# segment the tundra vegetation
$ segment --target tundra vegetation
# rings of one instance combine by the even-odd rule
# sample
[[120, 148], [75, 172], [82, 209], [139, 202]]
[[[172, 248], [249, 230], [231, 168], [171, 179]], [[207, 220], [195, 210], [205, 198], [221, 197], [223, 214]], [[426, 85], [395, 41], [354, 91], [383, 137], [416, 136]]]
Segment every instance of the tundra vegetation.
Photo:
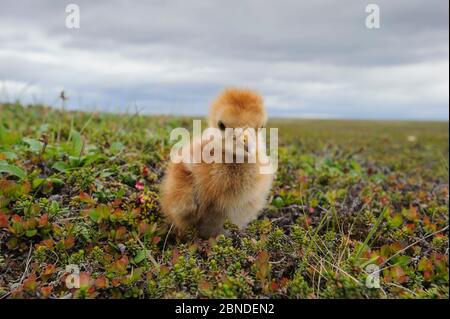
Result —
[[[166, 116], [118, 115], [99, 113], [68, 112], [37, 105], [24, 106], [17, 104], [0, 104], [0, 298], [420, 298], [449, 298], [448, 236], [449, 200], [449, 122], [403, 122], [315, 120], [271, 120], [268, 126], [279, 128], [279, 162], [277, 174], [267, 207], [243, 232], [228, 222], [229, 236], [202, 240], [191, 234], [183, 241], [178, 240], [161, 218], [158, 195], [160, 182], [169, 160], [171, 130], [179, 126], [191, 129], [192, 119]], [[379, 288], [367, 288], [368, 265], [376, 265], [379, 270]], [[79, 267], [79, 287], [67, 287], [68, 264]]]

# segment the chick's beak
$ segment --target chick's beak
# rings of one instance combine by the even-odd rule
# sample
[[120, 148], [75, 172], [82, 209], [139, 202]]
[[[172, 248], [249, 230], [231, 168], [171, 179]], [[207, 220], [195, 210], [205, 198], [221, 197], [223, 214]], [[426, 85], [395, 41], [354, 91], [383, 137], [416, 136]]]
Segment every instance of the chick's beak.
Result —
[[244, 147], [244, 150], [249, 153], [254, 151], [256, 147], [255, 146], [255, 142], [251, 136], [252, 136], [250, 131], [247, 129], [245, 129], [241, 135], [240, 138], [240, 140]]

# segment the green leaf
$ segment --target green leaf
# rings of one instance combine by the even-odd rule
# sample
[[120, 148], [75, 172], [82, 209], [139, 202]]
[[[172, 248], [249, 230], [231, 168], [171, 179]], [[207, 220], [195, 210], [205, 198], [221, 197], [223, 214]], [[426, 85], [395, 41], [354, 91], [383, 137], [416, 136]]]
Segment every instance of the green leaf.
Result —
[[103, 162], [107, 161], [108, 159], [109, 158], [102, 154], [90, 154], [86, 156], [85, 155], [83, 166], [88, 166], [94, 163]]
[[353, 171], [354, 171], [359, 174], [360, 174], [362, 170], [361, 171], [361, 167], [360, 164], [355, 161], [352, 161], [350, 165]]
[[79, 157], [80, 156], [83, 149], [83, 141], [81, 135], [78, 131], [74, 130], [72, 130], [71, 133], [71, 150], [70, 154], [73, 156]]
[[45, 180], [46, 179], [40, 178], [35, 178], [34, 180], [33, 178], [32, 184], [32, 188], [35, 189], [41, 186], [42, 184]]
[[400, 213], [396, 213], [388, 222], [388, 223], [391, 227], [396, 228], [402, 225], [403, 223], [403, 219], [401, 214]]
[[35, 189], [41, 186], [42, 186], [43, 183], [46, 182], [54, 184], [61, 185], [64, 183], [61, 179], [55, 178], [45, 178], [47, 179], [41, 178], [34, 178], [32, 182], [32, 188]]
[[392, 263], [397, 265], [404, 266], [408, 265], [411, 259], [409, 256], [401, 255], [399, 255], [392, 258]]
[[145, 261], [146, 255], [146, 251], [144, 250], [140, 250], [134, 258], [134, 262], [137, 263], [139, 263], [143, 261], [144, 259]]
[[29, 145], [31, 150], [36, 153], [37, 153], [41, 152], [44, 144], [40, 141], [33, 139], [27, 138], [23, 138], [23, 141]]
[[282, 208], [285, 204], [283, 199], [282, 198], [278, 196], [279, 197], [277, 197], [273, 200], [272, 205], [273, 205], [278, 208]]
[[125, 149], [125, 147], [122, 143], [118, 142], [115, 142], [111, 144], [110, 149], [110, 150], [112, 154], [116, 154], [120, 152]]
[[356, 258], [359, 258], [363, 251], [368, 247], [367, 245], [374, 235], [385, 216], [388, 215], [389, 208], [384, 208], [383, 210], [378, 217], [375, 223], [370, 230], [365, 240], [356, 252]]
[[60, 185], [64, 184], [64, 181], [60, 179], [56, 178], [52, 178], [54, 177], [50, 178], [47, 178], [47, 181], [52, 182], [50, 183]]
[[101, 216], [100, 211], [97, 210], [97, 209], [93, 209], [89, 211], [89, 216], [94, 222], [98, 222], [100, 220]]
[[0, 173], [6, 173], [19, 177], [20, 179], [24, 179], [26, 176], [26, 172], [20, 168], [16, 166], [12, 165], [4, 164], [0, 164]]
[[26, 232], [26, 236], [28, 237], [32, 237], [36, 235], [37, 234], [37, 230], [35, 229], [31, 229], [33, 230], [27, 230]]
[[108, 206], [104, 204], [100, 204], [95, 208], [91, 209], [88, 214], [89, 214], [90, 218], [95, 222], [99, 222], [99, 221], [108, 219], [110, 215], [110, 210]]
[[69, 165], [64, 162], [60, 162], [55, 162], [52, 167], [52, 168], [64, 173], [68, 171], [70, 169]]
[[56, 201], [52, 201], [50, 207], [49, 211], [54, 215], [55, 214], [59, 212], [60, 208], [59, 203]]
[[0, 122], [0, 145], [12, 145], [18, 142], [20, 139], [19, 135], [15, 132], [12, 132], [8, 131]]
[[6, 150], [4, 151], [0, 150], [0, 154], [4, 154], [7, 159], [12, 160], [16, 159], [18, 158], [17, 154], [11, 151], [6, 151]]

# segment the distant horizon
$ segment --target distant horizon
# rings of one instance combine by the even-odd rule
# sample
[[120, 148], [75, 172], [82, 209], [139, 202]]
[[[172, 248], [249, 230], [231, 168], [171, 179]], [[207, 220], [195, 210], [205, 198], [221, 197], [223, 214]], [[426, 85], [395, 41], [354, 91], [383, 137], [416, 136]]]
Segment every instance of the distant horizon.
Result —
[[[431, 118], [409, 118], [405, 117], [401, 118], [378, 118], [370, 117], [372, 118], [356, 117], [315, 117], [307, 115], [298, 114], [286, 115], [272, 115], [268, 109], [269, 121], [274, 120], [303, 120], [326, 121], [330, 120], [337, 121], [365, 121], [372, 122], [370, 121], [391, 122], [421, 122], [444, 123], [450, 123], [449, 118], [445, 119]], [[63, 111], [70, 112], [93, 113], [101, 113], [113, 115], [127, 115], [131, 116], [137, 113], [139, 116], [166, 116], [175, 117], [198, 118], [206, 118], [209, 106], [206, 107], [204, 113], [181, 113], [145, 112], [145, 108], [138, 113], [134, 110], [128, 111], [118, 111], [107, 109], [78, 108], [65, 106]], [[4, 105], [8, 104], [13, 105], [17, 103], [23, 107], [34, 106], [42, 106], [57, 110], [62, 110], [61, 106], [55, 106], [43, 103], [28, 103], [5, 101], [0, 101], [0, 105]]]

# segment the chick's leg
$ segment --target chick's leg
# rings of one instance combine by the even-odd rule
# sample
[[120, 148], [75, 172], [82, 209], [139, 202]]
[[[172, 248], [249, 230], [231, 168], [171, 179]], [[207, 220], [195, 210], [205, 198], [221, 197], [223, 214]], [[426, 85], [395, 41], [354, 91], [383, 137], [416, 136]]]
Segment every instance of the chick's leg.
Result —
[[203, 239], [207, 239], [211, 237], [215, 237], [220, 234], [224, 234], [225, 232], [224, 228], [225, 216], [222, 215], [224, 214], [216, 213], [214, 211], [210, 211], [201, 217], [197, 225], [197, 227], [199, 234]]

